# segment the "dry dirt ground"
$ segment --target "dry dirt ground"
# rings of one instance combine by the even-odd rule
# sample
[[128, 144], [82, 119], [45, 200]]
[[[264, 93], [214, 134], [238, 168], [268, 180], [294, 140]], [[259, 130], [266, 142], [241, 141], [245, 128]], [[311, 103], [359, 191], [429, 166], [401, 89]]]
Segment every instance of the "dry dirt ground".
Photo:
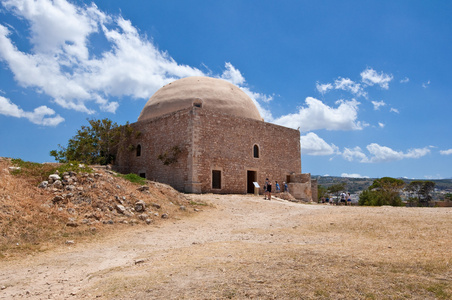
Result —
[[265, 201], [262, 197], [239, 195], [207, 195], [188, 195], [195, 201], [199, 199], [211, 204], [201, 212], [179, 220], [170, 219], [158, 225], [135, 226], [92, 242], [77, 242], [55, 250], [0, 263], [0, 299], [247, 299], [452, 299], [452, 208], [435, 208], [353, 207], [300, 204], [282, 200]]

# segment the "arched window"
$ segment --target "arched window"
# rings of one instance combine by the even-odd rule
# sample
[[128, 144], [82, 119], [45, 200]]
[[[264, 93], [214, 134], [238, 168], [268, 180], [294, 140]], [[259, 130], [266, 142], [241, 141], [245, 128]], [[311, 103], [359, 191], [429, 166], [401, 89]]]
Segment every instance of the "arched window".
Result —
[[136, 150], [136, 154], [137, 158], [139, 156], [141, 156], [141, 145], [137, 145]]
[[258, 145], [254, 145], [253, 150], [253, 157], [255, 158], [259, 158], [259, 147]]

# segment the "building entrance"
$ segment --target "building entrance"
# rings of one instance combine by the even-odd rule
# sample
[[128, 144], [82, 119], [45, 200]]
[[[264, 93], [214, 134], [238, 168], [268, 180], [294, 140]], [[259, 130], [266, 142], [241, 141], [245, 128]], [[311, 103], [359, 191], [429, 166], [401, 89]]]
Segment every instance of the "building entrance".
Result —
[[257, 180], [257, 171], [252, 171], [248, 170], [247, 173], [247, 193], [254, 193], [254, 186], [253, 182], [256, 182]]

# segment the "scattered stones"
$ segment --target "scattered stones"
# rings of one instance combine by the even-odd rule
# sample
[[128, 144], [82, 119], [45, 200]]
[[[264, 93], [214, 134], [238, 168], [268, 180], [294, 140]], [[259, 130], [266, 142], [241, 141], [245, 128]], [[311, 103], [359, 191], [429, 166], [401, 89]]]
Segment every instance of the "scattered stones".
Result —
[[185, 211], [186, 211], [186, 207], [184, 206], [180, 206], [180, 210]]
[[149, 216], [148, 215], [143, 213], [144, 214], [141, 214], [137, 217], [140, 219], [144, 221], [145, 220], [149, 218]]
[[140, 212], [145, 211], [146, 207], [146, 205], [144, 201], [140, 200], [135, 203], [135, 208], [134, 208], [136, 212]]
[[52, 174], [50, 175], [49, 176], [49, 181], [52, 181], [53, 182], [57, 180], [59, 180], [62, 178], [57, 174]]
[[78, 224], [75, 219], [71, 218], [69, 218], [69, 220], [66, 225], [66, 226], [71, 227], [77, 227], [78, 225]]
[[61, 180], [58, 180], [54, 181], [52, 185], [53, 185], [53, 187], [57, 189], [61, 189], [63, 188], [63, 184]]
[[48, 187], [49, 183], [48, 181], [42, 181], [38, 186], [38, 188], [40, 188], [44, 189]]
[[75, 186], [73, 185], [67, 185], [66, 184], [65, 189], [71, 191], [75, 190]]
[[152, 207], [159, 209], [162, 207], [158, 204], [154, 203], [150, 204], [152, 205]]
[[72, 240], [68, 240], [67, 239], [66, 244], [74, 244], [76, 243]]
[[60, 195], [55, 196], [52, 201], [54, 204], [55, 204], [64, 200], [64, 197]]
[[115, 204], [117, 205], [115, 207], [118, 212], [122, 214], [125, 214], [126, 210], [124, 206], [119, 204]]
[[149, 191], [149, 186], [140, 186], [137, 190], [142, 192], [145, 191]]
[[169, 217], [170, 216], [166, 213], [165, 213], [161, 215], [161, 218], [164, 219], [168, 219]]

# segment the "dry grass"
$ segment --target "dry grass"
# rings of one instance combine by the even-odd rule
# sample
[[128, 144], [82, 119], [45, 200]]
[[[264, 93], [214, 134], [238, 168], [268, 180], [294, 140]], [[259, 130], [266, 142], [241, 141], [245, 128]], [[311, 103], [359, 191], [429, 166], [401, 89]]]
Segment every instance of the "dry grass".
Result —
[[[100, 170], [95, 171], [103, 175], [96, 183], [99, 187], [95, 189], [89, 188], [90, 182], [80, 179], [77, 185], [85, 188], [82, 198], [90, 201], [69, 201], [61, 205], [53, 205], [52, 200], [56, 194], [51, 190], [41, 189], [36, 186], [56, 169], [55, 165], [39, 164], [26, 162], [21, 164], [22, 172], [11, 171], [7, 168], [13, 165], [9, 159], [0, 159], [0, 259], [13, 258], [27, 254], [45, 251], [60, 246], [64, 246], [67, 240], [88, 241], [94, 237], [98, 238], [110, 233], [129, 229], [131, 225], [146, 226], [142, 220], [135, 223], [123, 222], [131, 219], [118, 214], [114, 211], [110, 212], [106, 207], [112, 207], [115, 202], [114, 196], [126, 196], [132, 207], [135, 200], [140, 199], [148, 204], [155, 203], [162, 207], [157, 210], [160, 214], [167, 213], [173, 220], [191, 212], [179, 210], [180, 205], [190, 206], [188, 200], [182, 195], [168, 186], [149, 182], [150, 188], [148, 193], [137, 192], [138, 185]], [[87, 214], [97, 214], [107, 220], [115, 220], [113, 225], [102, 224], [102, 218], [94, 223], [84, 224], [80, 222]], [[70, 227], [66, 225], [70, 218], [78, 220], [80, 225], [76, 227]], [[163, 219], [151, 215], [154, 224], [158, 224]]]
[[165, 253], [151, 254], [145, 265], [126, 267], [110, 272], [110, 277], [96, 288], [105, 299], [255, 299], [452, 299], [452, 210], [420, 208], [332, 208], [316, 211], [309, 215], [295, 216], [287, 223], [297, 226], [269, 228], [256, 228], [234, 233], [242, 235], [246, 234], [255, 237], [249, 240], [208, 243], [175, 249]]

